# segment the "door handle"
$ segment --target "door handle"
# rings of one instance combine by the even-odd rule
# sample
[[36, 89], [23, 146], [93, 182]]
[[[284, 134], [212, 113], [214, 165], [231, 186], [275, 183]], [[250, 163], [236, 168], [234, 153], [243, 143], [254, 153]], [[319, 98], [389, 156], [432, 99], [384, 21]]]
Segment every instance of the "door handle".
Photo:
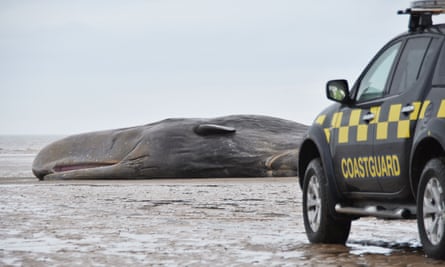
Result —
[[368, 112], [370, 113], [368, 113], [362, 117], [363, 120], [368, 123], [371, 121], [375, 118], [375, 114]]
[[409, 104], [407, 105], [403, 107], [402, 106], [401, 112], [407, 115], [408, 114], [414, 111], [414, 109], [415, 109], [413, 105]]

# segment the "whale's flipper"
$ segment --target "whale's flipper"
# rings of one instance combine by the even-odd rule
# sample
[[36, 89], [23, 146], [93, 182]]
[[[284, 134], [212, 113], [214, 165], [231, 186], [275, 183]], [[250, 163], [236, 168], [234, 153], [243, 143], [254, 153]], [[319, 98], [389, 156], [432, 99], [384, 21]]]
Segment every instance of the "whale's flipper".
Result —
[[225, 126], [214, 124], [200, 124], [194, 128], [194, 132], [197, 134], [202, 136], [215, 135], [232, 134], [236, 132], [236, 129], [232, 127]]

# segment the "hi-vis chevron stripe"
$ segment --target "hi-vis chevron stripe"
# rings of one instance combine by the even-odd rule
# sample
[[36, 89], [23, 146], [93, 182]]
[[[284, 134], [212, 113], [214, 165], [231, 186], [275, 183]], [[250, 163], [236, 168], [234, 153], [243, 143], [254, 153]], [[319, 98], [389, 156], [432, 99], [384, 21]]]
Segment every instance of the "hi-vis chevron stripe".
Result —
[[[413, 109], [409, 116], [403, 116], [402, 108], [402, 104], [394, 104], [389, 106], [389, 110], [382, 112], [381, 107], [371, 107], [369, 111], [374, 114], [374, 118], [367, 123], [360, 120], [365, 115], [361, 109], [346, 110], [342, 112], [337, 112], [333, 114], [330, 122], [326, 121], [328, 117], [325, 113], [316, 118], [315, 123], [323, 126], [325, 135], [329, 144], [331, 141], [331, 135], [332, 131], [337, 131], [338, 140], [333, 140], [340, 144], [355, 142], [359, 143], [374, 139], [374, 140], [405, 139], [411, 137], [410, 128], [411, 123], [417, 120], [425, 117], [426, 110], [431, 101], [426, 99], [424, 102], [412, 102]], [[445, 98], [441, 102], [436, 114], [436, 118], [445, 118]], [[375, 135], [370, 137], [369, 133], [369, 127], [375, 127]]]

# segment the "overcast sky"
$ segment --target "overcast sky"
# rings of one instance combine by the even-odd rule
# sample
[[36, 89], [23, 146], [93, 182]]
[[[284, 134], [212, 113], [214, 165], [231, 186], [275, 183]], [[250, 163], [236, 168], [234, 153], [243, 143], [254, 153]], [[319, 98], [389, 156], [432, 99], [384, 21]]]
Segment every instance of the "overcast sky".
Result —
[[308, 1], [286, 0], [216, 0], [72, 1], [65, 0], [43, 1], [0, 0], [0, 134], [69, 134], [145, 124], [171, 117], [214, 117], [232, 114], [260, 114], [274, 116], [310, 124], [319, 111], [331, 103], [325, 99], [324, 86], [328, 79], [347, 78], [351, 85], [373, 55], [392, 37], [407, 30], [408, 16], [396, 16], [397, 10], [407, 8], [410, 1], [366, 0]]

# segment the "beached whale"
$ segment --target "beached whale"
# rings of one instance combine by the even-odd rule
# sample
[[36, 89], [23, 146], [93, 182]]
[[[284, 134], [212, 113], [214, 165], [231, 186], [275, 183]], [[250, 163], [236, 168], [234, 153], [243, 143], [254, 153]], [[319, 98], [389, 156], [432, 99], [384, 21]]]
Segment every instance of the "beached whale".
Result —
[[267, 116], [249, 115], [235, 115], [211, 119], [168, 119], [158, 122], [136, 127], [94, 132], [70, 136], [48, 145], [39, 152], [33, 163], [32, 171], [40, 179], [111, 179], [144, 178], [247, 177], [297, 176], [297, 158], [299, 145], [307, 126], [291, 121]]

